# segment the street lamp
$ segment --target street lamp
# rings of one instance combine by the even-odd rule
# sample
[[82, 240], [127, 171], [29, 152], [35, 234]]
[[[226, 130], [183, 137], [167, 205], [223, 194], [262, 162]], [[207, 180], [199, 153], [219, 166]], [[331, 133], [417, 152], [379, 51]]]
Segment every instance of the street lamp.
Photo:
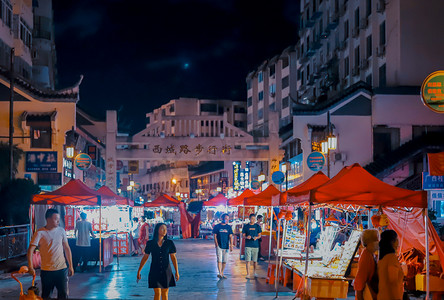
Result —
[[72, 159], [74, 156], [74, 147], [72, 146], [67, 146], [66, 149], [66, 157], [70, 159]]
[[258, 181], [261, 182], [265, 181], [265, 174], [262, 172], [261, 172], [258, 177]]
[[131, 188], [132, 188], [136, 185], [135, 184], [134, 180], [131, 180], [130, 183]]
[[175, 184], [173, 185], [177, 184], [177, 179], [173, 178], [172, 180], [172, 184]]

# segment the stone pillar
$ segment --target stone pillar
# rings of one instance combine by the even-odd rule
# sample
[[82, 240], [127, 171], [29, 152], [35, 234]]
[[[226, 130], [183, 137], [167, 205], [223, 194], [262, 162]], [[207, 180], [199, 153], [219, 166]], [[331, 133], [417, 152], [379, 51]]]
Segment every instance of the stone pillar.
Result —
[[108, 110], [106, 113], [106, 186], [110, 188], [113, 192], [117, 192], [116, 187], [117, 187], [116, 182], [116, 147], [117, 125], [117, 112]]
[[279, 163], [283, 158], [284, 154], [283, 150], [280, 150], [279, 147], [281, 143], [281, 140], [279, 136], [279, 116], [277, 112], [269, 111], [269, 120], [268, 124], [269, 128], [269, 135], [268, 140], [269, 150], [268, 173], [268, 181], [271, 182], [271, 176], [274, 172], [279, 170]]

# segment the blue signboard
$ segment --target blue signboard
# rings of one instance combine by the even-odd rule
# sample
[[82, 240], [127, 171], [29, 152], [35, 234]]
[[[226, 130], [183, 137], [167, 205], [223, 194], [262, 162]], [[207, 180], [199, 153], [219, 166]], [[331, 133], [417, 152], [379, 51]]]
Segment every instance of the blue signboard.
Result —
[[285, 179], [285, 175], [284, 173], [280, 171], [277, 171], [272, 174], [272, 179], [273, 183], [277, 184], [281, 184], [283, 183]]
[[320, 152], [312, 152], [307, 158], [307, 164], [309, 169], [316, 172], [322, 170], [322, 169], [325, 164], [325, 159], [324, 155]]
[[53, 151], [42, 152], [38, 151], [34, 151], [30, 152], [26, 152], [26, 172], [57, 172], [57, 152]]
[[422, 179], [423, 185], [423, 190], [435, 190], [444, 189], [444, 176], [431, 176], [430, 177], [429, 172], [423, 172], [423, 177], [422, 175], [423, 181]]

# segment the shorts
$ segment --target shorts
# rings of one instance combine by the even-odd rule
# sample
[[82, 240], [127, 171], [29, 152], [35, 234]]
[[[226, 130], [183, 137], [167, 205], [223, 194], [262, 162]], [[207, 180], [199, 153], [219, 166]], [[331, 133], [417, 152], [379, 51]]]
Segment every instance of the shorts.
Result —
[[217, 262], [222, 263], [226, 263], [228, 259], [228, 257], [229, 249], [222, 249], [219, 247], [217, 247], [216, 250], [217, 258]]
[[249, 247], [245, 247], [245, 261], [247, 262], [251, 261], [256, 262], [258, 261], [259, 248]]

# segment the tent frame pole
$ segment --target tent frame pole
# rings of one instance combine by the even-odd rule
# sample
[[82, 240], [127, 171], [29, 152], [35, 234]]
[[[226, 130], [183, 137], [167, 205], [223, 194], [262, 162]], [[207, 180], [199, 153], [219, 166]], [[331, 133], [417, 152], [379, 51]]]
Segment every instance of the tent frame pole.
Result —
[[309, 251], [310, 245], [311, 225], [311, 220], [312, 206], [311, 202], [309, 202], [308, 209], [308, 214], [306, 230], [306, 253], [305, 264], [303, 281], [304, 281], [303, 297], [307, 296], [306, 295], [306, 291], [308, 290], [308, 284], [307, 275], [308, 271]]
[[99, 273], [103, 272], [102, 271], [102, 233], [102, 205], [100, 196], [98, 196], [99, 204], [100, 204], [99, 209]]
[[269, 265], [271, 262], [271, 256], [272, 240], [273, 234], [272, 236], [273, 215], [273, 206], [271, 206], [270, 209], [270, 220], [269, 237], [269, 246], [268, 257]]
[[429, 247], [428, 218], [428, 208], [425, 208], [424, 211], [425, 232], [426, 255], [426, 298], [424, 299], [429, 300], [430, 298], [430, 288], [429, 284], [430, 274], [430, 268], [429, 251]]
[[280, 235], [281, 219], [278, 219], [278, 225], [276, 230], [277, 232], [277, 239], [276, 252], [275, 271], [275, 284], [276, 298], [278, 297], [277, 295], [279, 278], [278, 267], [279, 251]]

